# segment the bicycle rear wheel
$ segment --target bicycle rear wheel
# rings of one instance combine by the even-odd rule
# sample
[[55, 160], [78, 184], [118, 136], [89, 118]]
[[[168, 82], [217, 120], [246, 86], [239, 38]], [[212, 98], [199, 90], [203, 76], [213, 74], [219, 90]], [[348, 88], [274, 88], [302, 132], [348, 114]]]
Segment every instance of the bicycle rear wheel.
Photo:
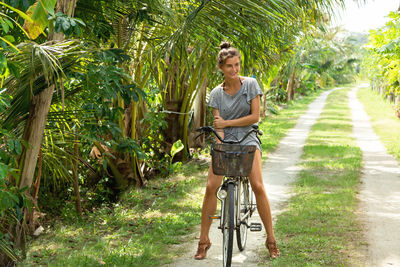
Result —
[[238, 203], [237, 208], [238, 206], [237, 226], [236, 233], [237, 244], [240, 251], [242, 251], [245, 249], [247, 238], [248, 223], [249, 219], [249, 214], [245, 219], [244, 217], [248, 211], [249, 213], [251, 208], [250, 205], [249, 194], [249, 192], [250, 194], [248, 181], [241, 180], [239, 187], [237, 198]]
[[230, 267], [232, 258], [233, 241], [234, 235], [233, 236], [235, 216], [234, 211], [234, 202], [235, 198], [234, 193], [234, 186], [231, 182], [228, 185], [227, 197], [225, 198], [223, 218], [223, 267]]

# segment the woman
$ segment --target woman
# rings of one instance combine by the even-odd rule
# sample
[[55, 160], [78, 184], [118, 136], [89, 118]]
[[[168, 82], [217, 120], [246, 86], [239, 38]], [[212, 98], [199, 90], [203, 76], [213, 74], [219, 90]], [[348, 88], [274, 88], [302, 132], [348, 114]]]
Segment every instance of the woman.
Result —
[[[224, 82], [212, 90], [210, 95], [209, 106], [213, 107], [214, 123], [214, 127], [220, 135], [226, 139], [240, 140], [259, 120], [260, 100], [261, 91], [256, 79], [248, 77], [243, 77], [239, 76], [241, 57], [240, 53], [227, 42], [223, 42], [220, 46], [221, 49], [218, 55], [218, 66], [224, 75]], [[258, 149], [256, 149], [252, 169], [249, 177], [252, 189], [255, 195], [257, 204], [257, 208], [267, 233], [267, 238], [265, 244], [272, 258], [278, 257], [280, 253], [276, 245], [272, 224], [272, 219], [270, 207], [262, 179], [261, 154], [261, 146], [254, 132], [241, 144], [246, 145], [256, 145]], [[209, 237], [209, 231], [212, 221], [210, 218], [215, 213], [217, 205], [217, 199], [215, 194], [222, 181], [222, 176], [218, 176], [214, 174], [210, 165], [206, 190], [203, 202], [201, 224], [200, 239], [195, 259], [200, 260], [206, 257], [207, 250], [212, 246]]]

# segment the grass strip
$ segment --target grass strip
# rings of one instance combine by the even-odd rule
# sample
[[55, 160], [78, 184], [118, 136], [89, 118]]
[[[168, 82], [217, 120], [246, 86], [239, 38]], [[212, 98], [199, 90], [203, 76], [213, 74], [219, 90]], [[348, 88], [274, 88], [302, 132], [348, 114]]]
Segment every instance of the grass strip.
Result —
[[167, 178], [151, 180], [145, 188], [125, 193], [117, 204], [102, 207], [86, 215], [83, 220], [78, 220], [72, 213], [58, 221], [47, 233], [30, 243], [27, 257], [22, 266], [140, 266], [158, 266], [163, 264], [166, 259], [174, 257], [165, 248], [182, 242], [182, 237], [192, 232], [193, 227], [199, 224], [200, 220], [202, 189], [205, 180], [197, 177], [206, 177], [209, 162], [197, 160], [183, 167], [183, 173], [178, 176]]
[[280, 110], [278, 114], [272, 114], [265, 118], [260, 125], [260, 129], [265, 133], [261, 137], [263, 153], [263, 161], [268, 157], [268, 152], [273, 151], [277, 146], [282, 138], [286, 136], [287, 132], [295, 126], [299, 117], [306, 113], [308, 109], [308, 105], [316, 99], [324, 90], [317, 90], [319, 91], [314, 91], [307, 96], [303, 96], [299, 99], [289, 102], [284, 108]]
[[306, 143], [302, 157], [301, 170], [293, 187], [294, 194], [284, 212], [278, 216], [275, 228], [278, 244], [281, 249], [282, 256], [276, 260], [270, 261], [265, 257], [264, 262], [269, 266], [360, 266], [361, 256], [357, 254], [357, 248], [361, 243], [361, 227], [355, 214], [357, 207], [357, 200], [356, 195], [362, 163], [362, 154], [355, 141], [352, 137], [352, 126], [347, 96], [348, 90], [344, 89], [333, 92], [328, 96], [327, 103], [320, 117], [312, 128]]
[[[200, 224], [201, 208], [208, 166], [208, 162], [195, 160], [183, 166], [182, 173], [173, 177], [150, 180], [146, 188], [125, 193], [121, 200], [115, 205], [101, 207], [94, 211], [86, 214], [82, 220], [78, 219], [71, 205], [70, 212], [64, 213], [64, 217], [57, 221], [38, 238], [29, 242], [27, 257], [20, 266], [136, 266], [159, 266], [169, 262], [177, 256], [177, 249], [173, 248], [175, 244], [183, 243], [187, 234], [192, 233], [195, 226]], [[295, 124], [300, 116], [306, 112], [308, 105], [323, 91], [319, 90], [290, 103], [276, 115], [271, 115], [259, 126], [264, 132], [262, 138], [264, 152], [272, 151], [282, 138]]]
[[363, 105], [366, 112], [370, 118], [371, 123], [375, 132], [380, 138], [381, 141], [384, 145], [389, 153], [396, 157], [400, 162], [400, 119], [395, 115], [395, 111], [392, 104], [377, 93], [373, 91], [369, 88], [364, 88], [359, 89], [357, 93], [357, 97]]

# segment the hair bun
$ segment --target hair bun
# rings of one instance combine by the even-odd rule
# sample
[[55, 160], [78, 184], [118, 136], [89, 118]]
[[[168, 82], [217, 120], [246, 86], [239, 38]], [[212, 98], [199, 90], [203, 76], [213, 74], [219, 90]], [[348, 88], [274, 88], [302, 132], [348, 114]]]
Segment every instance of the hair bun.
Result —
[[222, 42], [220, 45], [220, 49], [222, 50], [223, 49], [227, 49], [231, 47], [231, 44], [228, 42]]

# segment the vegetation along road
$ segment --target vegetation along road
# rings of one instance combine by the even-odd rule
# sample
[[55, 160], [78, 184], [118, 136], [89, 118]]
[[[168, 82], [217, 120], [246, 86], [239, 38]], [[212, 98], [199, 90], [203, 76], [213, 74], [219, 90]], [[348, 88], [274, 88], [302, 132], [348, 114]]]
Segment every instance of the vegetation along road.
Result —
[[[282, 256], [275, 260], [267, 258], [263, 232], [250, 232], [247, 250], [242, 253], [235, 251], [234, 266], [399, 266], [399, 235], [400, 87], [400, 11], [389, 12], [386, 25], [368, 33], [350, 32], [332, 25], [335, 12], [346, 7], [347, 0], [235, 0], [192, 0], [0, 0], [0, 266], [160, 266], [219, 265], [221, 258], [221, 236], [215, 223], [212, 227], [212, 246], [206, 261], [194, 261], [203, 195], [209, 161], [209, 140], [202, 137], [194, 140], [195, 128], [213, 124], [213, 115], [207, 105], [211, 90], [225, 79], [215, 64], [220, 42], [228, 41], [241, 52], [240, 76], [256, 78], [262, 92], [260, 111], [265, 186], [272, 205], [276, 237]], [[374, 0], [356, 0], [360, 5]], [[368, 85], [357, 85], [358, 81], [366, 81]]]
[[365, 112], [363, 107], [356, 97], [358, 88], [354, 88], [349, 94], [350, 102], [352, 109], [353, 133], [357, 140], [357, 142], [363, 153], [363, 171], [361, 179], [363, 184], [360, 194], [360, 207], [362, 216], [364, 216], [365, 234], [368, 244], [367, 262], [372, 266], [400, 266], [400, 230], [400, 169], [398, 161], [391, 155], [387, 153], [385, 148], [371, 126], [368, 115]]
[[[265, 188], [267, 188], [272, 211], [274, 214], [278, 213], [283, 206], [284, 202], [288, 200], [290, 194], [289, 189], [289, 185], [294, 179], [298, 171], [296, 164], [299, 159], [310, 128], [318, 117], [322, 110], [327, 96], [331, 91], [325, 92], [312, 103], [307, 113], [300, 117], [295, 127], [289, 131], [286, 137], [282, 139], [277, 148], [274, 152], [268, 155], [268, 160], [263, 163], [263, 177]], [[210, 234], [212, 245], [212, 249], [209, 250], [207, 258], [201, 261], [197, 261], [193, 259], [193, 253], [197, 246], [197, 242], [193, 241], [190, 246], [191, 250], [178, 261], [170, 265], [179, 267], [188, 266], [218, 266], [222, 259], [222, 232], [216, 227], [217, 223], [213, 223]], [[257, 266], [259, 262], [259, 258], [257, 252], [265, 242], [265, 236], [257, 232], [248, 234], [247, 249], [241, 252], [235, 247], [232, 258], [232, 266]], [[261, 223], [261, 219], [255, 214], [252, 218], [251, 222]]]
[[[269, 196], [274, 215], [278, 217], [277, 231], [281, 239], [282, 257], [271, 262], [266, 259], [267, 250], [262, 247], [265, 236], [259, 233], [250, 233], [248, 237], [248, 245], [245, 251], [234, 250], [232, 266], [259, 266], [260, 262], [275, 266], [301, 266], [310, 262], [333, 266], [340, 264], [347, 266], [400, 266], [399, 255], [400, 245], [397, 241], [400, 233], [399, 207], [400, 191], [400, 169], [396, 160], [388, 154], [373, 130], [368, 118], [356, 96], [358, 87], [338, 88], [324, 92], [311, 104], [307, 112], [299, 118], [297, 123], [280, 142], [276, 150], [268, 154], [263, 166], [263, 177]], [[197, 245], [196, 238], [184, 245], [186, 253], [168, 266], [219, 266], [222, 259], [222, 235], [214, 222], [210, 235], [213, 244], [205, 260], [197, 261], [192, 258]], [[290, 196], [307, 193], [297, 191], [299, 187], [306, 187], [314, 179], [322, 180], [326, 188], [321, 189], [317, 182], [310, 186], [312, 197], [322, 198], [326, 195], [335, 195], [331, 201], [340, 202], [328, 207], [330, 202], [318, 200], [315, 206], [311, 205], [311, 211], [301, 206], [297, 214], [291, 203]], [[280, 213], [285, 213], [284, 217], [305, 217], [300, 219], [291, 219], [292, 227], [306, 227], [308, 223], [311, 229], [303, 229], [298, 232], [312, 232], [316, 240], [307, 238], [292, 256], [290, 246], [292, 241], [299, 245], [298, 240], [292, 237], [297, 234], [282, 226]], [[334, 142], [337, 136], [350, 140], [351, 146]], [[313, 154], [312, 163], [307, 153], [301, 157], [304, 150], [316, 149], [321, 151]], [[341, 214], [342, 208], [353, 214], [347, 222], [339, 222], [346, 217], [346, 213]], [[334, 240], [325, 237], [338, 232], [338, 243], [330, 243]], [[335, 109], [348, 102], [351, 111], [348, 107], [341, 111]], [[333, 220], [325, 223], [331, 226], [318, 228], [318, 222], [322, 223], [327, 220]], [[333, 216], [325, 217], [323, 212], [337, 213]], [[362, 164], [361, 155], [351, 135], [353, 135], [362, 153]], [[318, 241], [318, 251], [312, 251], [316, 247], [312, 243]], [[328, 103], [325, 107], [326, 99], [332, 92], [332, 97], [328, 99]], [[361, 184], [361, 193], [357, 196], [357, 190]], [[310, 139], [319, 138], [311, 145]], [[259, 218], [255, 216], [252, 221], [259, 222]], [[312, 252], [308, 257], [304, 255], [306, 251]], [[341, 174], [342, 170], [348, 172], [345, 176]], [[352, 184], [348, 187], [340, 187], [344, 184]], [[309, 214], [298, 214], [312, 212], [314, 217]], [[349, 148], [354, 152], [346, 153]], [[308, 136], [308, 145], [304, 147]], [[339, 162], [347, 158], [347, 162]], [[307, 202], [307, 196], [302, 200]], [[332, 128], [326, 129], [329, 124]], [[350, 202], [345, 198], [351, 198]], [[345, 193], [350, 190], [350, 194]]]

